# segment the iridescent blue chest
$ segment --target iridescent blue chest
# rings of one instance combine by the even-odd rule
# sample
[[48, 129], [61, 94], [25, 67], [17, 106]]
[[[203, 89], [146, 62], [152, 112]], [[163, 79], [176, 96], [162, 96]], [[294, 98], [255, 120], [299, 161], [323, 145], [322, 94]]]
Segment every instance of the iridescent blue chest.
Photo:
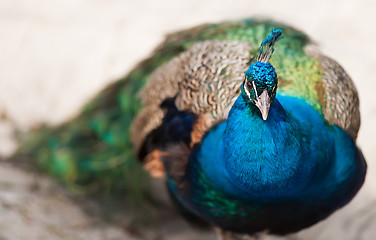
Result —
[[[297, 98], [278, 95], [270, 110], [267, 121], [262, 120], [257, 108], [240, 95], [230, 112], [228, 119], [212, 129], [205, 137], [200, 145], [191, 155], [186, 177], [190, 186], [182, 191], [174, 185], [169, 186], [187, 208], [206, 219], [226, 228], [238, 231], [238, 221], [232, 222], [234, 217], [244, 222], [244, 229], [258, 228], [256, 222], [266, 218], [279, 218], [286, 210], [297, 213], [292, 217], [284, 217], [286, 222], [300, 220], [304, 224], [309, 225], [321, 218], [325, 217], [350, 200], [356, 186], [357, 178], [361, 175], [358, 168], [359, 152], [347, 133], [335, 126], [329, 126], [318, 112], [303, 101]], [[263, 227], [273, 229], [279, 226], [264, 221]], [[316, 215], [315, 210], [318, 206], [323, 207], [324, 211]], [[224, 219], [217, 219], [220, 215]], [[284, 231], [289, 230], [285, 226]]]

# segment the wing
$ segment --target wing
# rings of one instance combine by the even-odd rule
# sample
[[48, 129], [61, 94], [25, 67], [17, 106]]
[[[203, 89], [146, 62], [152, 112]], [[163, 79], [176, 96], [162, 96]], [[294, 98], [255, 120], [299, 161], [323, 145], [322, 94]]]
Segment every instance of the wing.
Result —
[[228, 113], [240, 92], [240, 86], [244, 78], [244, 69], [246, 69], [251, 47], [249, 43], [237, 41], [204, 41], [195, 44], [188, 50], [176, 57], [153, 73], [145, 87], [141, 90], [140, 95], [144, 107], [140, 112], [133, 123], [131, 129], [132, 141], [137, 151], [139, 150], [146, 136], [154, 129], [162, 124], [162, 120], [165, 114], [161, 106], [163, 101], [170, 98], [174, 98], [174, 103], [178, 110], [192, 113], [200, 117], [200, 119], [206, 123], [199, 123], [206, 126], [204, 128], [208, 129], [215, 124], [222, 121], [227, 118]]
[[345, 71], [336, 61], [322, 54], [315, 48], [311, 48], [307, 47], [307, 53], [320, 61], [322, 72], [321, 82], [316, 85], [316, 90], [318, 94], [321, 107], [326, 120], [331, 124], [336, 125], [348, 132], [348, 133], [354, 141], [356, 140], [358, 131], [360, 126], [360, 118], [358, 94], [355, 86], [348, 74]]

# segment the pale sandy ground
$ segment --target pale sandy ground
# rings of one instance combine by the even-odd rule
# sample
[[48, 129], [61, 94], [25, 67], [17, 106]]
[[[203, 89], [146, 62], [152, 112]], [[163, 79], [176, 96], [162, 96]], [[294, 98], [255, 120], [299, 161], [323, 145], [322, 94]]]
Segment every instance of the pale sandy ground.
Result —
[[[266, 16], [290, 24], [306, 32], [320, 45], [323, 52], [339, 61], [352, 77], [358, 88], [361, 102], [362, 124], [358, 141], [368, 162], [369, 169], [365, 185], [355, 199], [347, 206], [321, 223], [288, 238], [293, 239], [376, 239], [376, 100], [376, 57], [376, 48], [373, 44], [376, 38], [376, 2], [371, 0], [319, 1], [290, 0], [286, 1], [232, 1], [196, 0], [186, 1], [160, 0], [156, 1], [86, 0], [0, 0], [0, 150], [3, 155], [9, 155], [17, 146], [11, 132], [16, 128], [26, 130], [43, 122], [57, 124], [76, 114], [85, 101], [105, 86], [126, 73], [139, 61], [150, 53], [168, 32], [203, 23], [254, 16]], [[77, 202], [67, 197], [64, 191], [50, 180], [0, 162], [0, 240], [40, 239], [135, 239], [122, 226], [88, 215]], [[178, 219], [165, 222], [148, 232], [145, 239], [156, 239], [161, 235], [166, 239], [213, 239], [213, 234], [203, 234], [193, 230], [182, 221]]]

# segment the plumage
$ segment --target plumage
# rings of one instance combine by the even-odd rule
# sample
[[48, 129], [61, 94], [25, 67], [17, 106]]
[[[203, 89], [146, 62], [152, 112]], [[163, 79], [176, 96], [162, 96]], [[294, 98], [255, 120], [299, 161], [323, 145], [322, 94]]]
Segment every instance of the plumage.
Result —
[[365, 160], [355, 144], [360, 123], [359, 102], [356, 89], [350, 78], [338, 63], [324, 55], [312, 45], [306, 35], [290, 27], [270, 21], [247, 20], [206, 25], [169, 35], [164, 43], [158, 47], [152, 56], [138, 65], [130, 74], [105, 90], [89, 103], [78, 117], [54, 130], [53, 134], [40, 131], [19, 151], [33, 154], [42, 168], [52, 173], [71, 186], [94, 186], [111, 191], [137, 191], [141, 194], [145, 180], [135, 159], [143, 161], [144, 167], [153, 177], [165, 177], [172, 197], [177, 205], [185, 214], [217, 226], [226, 231], [251, 234], [264, 231], [276, 234], [284, 234], [300, 230], [323, 219], [350, 201], [362, 185], [366, 170]]

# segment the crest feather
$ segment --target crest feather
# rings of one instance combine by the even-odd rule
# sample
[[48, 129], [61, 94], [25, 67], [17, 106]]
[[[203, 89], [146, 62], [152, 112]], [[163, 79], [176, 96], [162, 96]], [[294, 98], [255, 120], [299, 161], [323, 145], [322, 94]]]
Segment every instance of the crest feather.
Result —
[[279, 29], [273, 29], [270, 34], [266, 37], [264, 41], [261, 43], [259, 57], [258, 55], [257, 61], [265, 63], [268, 62], [271, 56], [274, 51], [274, 45], [282, 36], [282, 31]]

